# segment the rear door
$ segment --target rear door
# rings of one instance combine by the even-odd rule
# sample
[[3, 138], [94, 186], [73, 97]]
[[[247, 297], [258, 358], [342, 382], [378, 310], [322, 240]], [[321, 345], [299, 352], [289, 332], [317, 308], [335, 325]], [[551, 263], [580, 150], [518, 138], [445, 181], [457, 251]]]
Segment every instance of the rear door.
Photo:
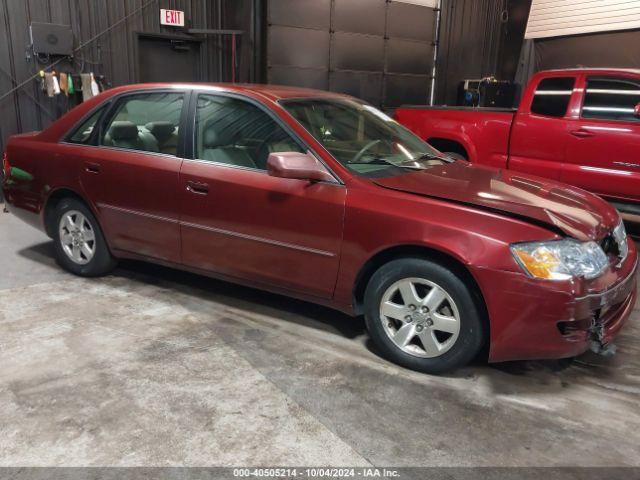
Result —
[[184, 91], [175, 90], [161, 91], [156, 90], [123, 95], [116, 100], [103, 121], [95, 146], [82, 148], [77, 154], [82, 167], [81, 182], [83, 189], [95, 205], [112, 248], [173, 262], [180, 261], [179, 207], [177, 200], [179, 188], [179, 175], [182, 155], [179, 141], [182, 134], [181, 119], [186, 104]]
[[180, 202], [182, 206], [182, 260], [187, 265], [260, 284], [266, 284], [323, 298], [331, 298], [336, 281], [342, 235], [346, 188], [339, 182], [312, 182], [269, 176], [265, 168], [269, 152], [305, 151], [306, 147], [289, 130], [284, 124], [259, 103], [241, 97], [200, 93], [192, 102], [195, 116], [193, 159], [184, 161], [180, 177]]
[[544, 77], [537, 83], [533, 97], [523, 98], [522, 107], [515, 116], [510, 139], [509, 169], [559, 180], [563, 166], [570, 125], [570, 103], [575, 94], [574, 87], [576, 80], [575, 76]]
[[634, 114], [634, 107], [640, 103], [640, 80], [631, 76], [611, 76], [585, 75], [581, 80], [581, 88], [584, 92], [584, 99], [581, 106], [579, 117], [570, 122], [570, 134], [566, 155], [566, 166], [562, 175], [562, 180], [614, 200], [625, 202], [640, 202], [640, 118]]

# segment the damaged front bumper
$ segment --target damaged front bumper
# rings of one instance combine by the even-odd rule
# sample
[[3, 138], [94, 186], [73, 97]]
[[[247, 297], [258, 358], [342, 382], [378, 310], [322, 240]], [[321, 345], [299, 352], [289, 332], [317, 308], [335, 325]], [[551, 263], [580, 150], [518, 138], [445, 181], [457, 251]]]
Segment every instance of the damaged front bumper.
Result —
[[611, 343], [622, 327], [625, 321], [633, 309], [635, 304], [637, 293], [636, 287], [637, 277], [637, 263], [626, 279], [605, 292], [598, 294], [592, 294], [577, 300], [584, 308], [584, 315], [591, 315], [591, 321], [588, 331], [591, 351], [603, 355], [614, 355], [616, 346]]
[[630, 316], [635, 304], [637, 293], [637, 252], [633, 243], [629, 240], [629, 254], [623, 264], [612, 268], [596, 280], [588, 282], [578, 280], [565, 282], [540, 281], [515, 272], [498, 271], [486, 268], [477, 268], [473, 272], [480, 286], [485, 299], [490, 320], [490, 334], [491, 342], [489, 360], [494, 362], [514, 360], [566, 358], [579, 355], [590, 349], [607, 355], [613, 352], [612, 342]]

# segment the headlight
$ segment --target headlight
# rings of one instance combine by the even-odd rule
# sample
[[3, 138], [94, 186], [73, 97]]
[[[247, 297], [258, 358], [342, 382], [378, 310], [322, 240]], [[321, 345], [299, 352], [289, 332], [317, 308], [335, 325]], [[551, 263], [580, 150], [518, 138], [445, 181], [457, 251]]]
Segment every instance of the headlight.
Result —
[[608, 260], [601, 247], [593, 241], [583, 242], [566, 239], [567, 240], [513, 244], [510, 248], [516, 260], [525, 271], [532, 277], [553, 280], [565, 280], [575, 277], [583, 277], [589, 280], [598, 276], [608, 267]]

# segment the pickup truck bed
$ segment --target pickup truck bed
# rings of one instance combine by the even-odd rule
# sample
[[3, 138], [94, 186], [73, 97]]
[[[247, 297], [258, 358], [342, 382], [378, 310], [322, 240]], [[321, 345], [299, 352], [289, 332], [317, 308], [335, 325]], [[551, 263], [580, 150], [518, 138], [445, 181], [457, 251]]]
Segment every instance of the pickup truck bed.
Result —
[[459, 107], [403, 106], [396, 111], [396, 119], [405, 126], [439, 150], [448, 153], [453, 153], [476, 162], [500, 168], [507, 168], [507, 156], [509, 135], [513, 119], [516, 113], [515, 109]]

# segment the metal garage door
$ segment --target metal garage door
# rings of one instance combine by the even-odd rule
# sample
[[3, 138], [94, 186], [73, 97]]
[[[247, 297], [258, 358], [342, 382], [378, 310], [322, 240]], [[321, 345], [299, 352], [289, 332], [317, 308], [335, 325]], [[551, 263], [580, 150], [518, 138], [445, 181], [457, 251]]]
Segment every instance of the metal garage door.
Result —
[[435, 14], [433, 8], [413, 4], [380, 0], [271, 0], [268, 4], [267, 78], [269, 83], [302, 86], [347, 93], [384, 107], [393, 107], [405, 103], [428, 103], [433, 50]]
[[640, 0], [533, 0], [525, 36], [525, 39], [542, 38], [599, 32], [606, 32], [640, 28]]

